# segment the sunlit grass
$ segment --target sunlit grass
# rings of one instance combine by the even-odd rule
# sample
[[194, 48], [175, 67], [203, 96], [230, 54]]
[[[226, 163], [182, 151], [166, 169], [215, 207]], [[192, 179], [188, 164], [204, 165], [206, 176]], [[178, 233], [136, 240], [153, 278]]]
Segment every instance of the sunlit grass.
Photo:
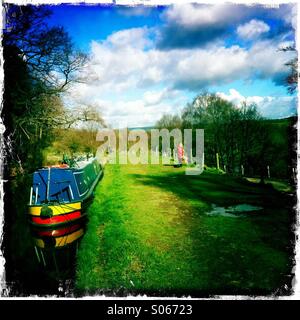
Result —
[[[153, 165], [106, 165], [105, 176], [96, 189], [95, 199], [89, 210], [89, 220], [87, 232], [80, 246], [77, 263], [76, 287], [79, 293], [95, 293], [101, 290], [128, 290], [132, 293], [142, 292], [161, 293], [182, 292], [188, 294], [194, 292], [216, 294], [271, 293], [283, 287], [287, 283], [291, 265], [289, 246], [290, 213], [287, 207], [287, 200], [282, 194], [271, 188], [258, 185], [245, 180], [211, 173], [204, 173], [199, 176], [185, 176], [184, 167], [175, 169], [171, 166]], [[205, 213], [210, 210], [212, 203], [225, 206], [242, 203], [264, 206], [264, 211], [235, 219], [219, 216], [209, 216]]]
[[[271, 184], [276, 190], [284, 192], [292, 192], [293, 190], [292, 186], [290, 186], [286, 181], [280, 180], [282, 181], [270, 179], [266, 179], [265, 182]], [[247, 178], [248, 181], [255, 183], [259, 183], [260, 181], [260, 179], [256, 178]]]

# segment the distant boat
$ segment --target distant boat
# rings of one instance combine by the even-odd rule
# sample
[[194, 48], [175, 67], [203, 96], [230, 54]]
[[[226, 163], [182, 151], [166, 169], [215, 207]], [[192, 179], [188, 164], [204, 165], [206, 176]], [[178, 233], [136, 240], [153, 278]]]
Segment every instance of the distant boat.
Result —
[[103, 168], [96, 158], [92, 158], [89, 160], [74, 162], [71, 165], [65, 164], [54, 166], [45, 167], [34, 172], [28, 207], [29, 218], [32, 225], [36, 227], [55, 228], [78, 221], [86, 216], [86, 211], [87, 207], [91, 202], [93, 198], [93, 193], [96, 186], [103, 174]]

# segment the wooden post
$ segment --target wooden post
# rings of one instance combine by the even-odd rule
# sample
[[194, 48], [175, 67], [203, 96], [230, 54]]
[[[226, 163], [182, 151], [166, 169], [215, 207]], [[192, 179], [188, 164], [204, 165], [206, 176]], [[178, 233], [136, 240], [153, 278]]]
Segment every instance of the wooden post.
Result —
[[293, 180], [296, 181], [296, 176], [295, 169], [296, 168], [292, 167], [292, 172]]
[[220, 169], [219, 166], [219, 156], [217, 152], [216, 155], [217, 167], [218, 171]]
[[244, 175], [244, 168], [242, 164], [241, 166], [241, 173], [243, 177]]
[[267, 166], [268, 178], [270, 178], [270, 170], [269, 166]]

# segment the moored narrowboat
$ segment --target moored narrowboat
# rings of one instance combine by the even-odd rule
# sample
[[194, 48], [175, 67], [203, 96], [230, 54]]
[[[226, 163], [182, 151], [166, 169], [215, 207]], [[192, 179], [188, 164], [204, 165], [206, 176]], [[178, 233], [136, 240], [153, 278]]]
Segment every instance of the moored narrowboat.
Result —
[[93, 193], [96, 186], [103, 174], [103, 168], [96, 158], [91, 158], [90, 160], [77, 162], [73, 162], [72, 165], [62, 164], [63, 165], [45, 167], [34, 172], [28, 207], [28, 212], [30, 221], [35, 227], [55, 228], [59, 226], [76, 222], [85, 217], [87, 207], [91, 202], [93, 198]]

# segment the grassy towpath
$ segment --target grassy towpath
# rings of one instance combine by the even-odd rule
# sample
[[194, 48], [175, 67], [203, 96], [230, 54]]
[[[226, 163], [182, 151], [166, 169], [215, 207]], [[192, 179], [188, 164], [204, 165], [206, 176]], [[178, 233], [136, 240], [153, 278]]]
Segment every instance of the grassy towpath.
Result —
[[[287, 207], [288, 201], [287, 196], [269, 187], [263, 187], [245, 180], [205, 172], [199, 176], [188, 176], [184, 174], [184, 168], [176, 169], [171, 166], [153, 165], [106, 165], [104, 178], [97, 187], [94, 201], [89, 210], [89, 221], [87, 231], [80, 245], [77, 261], [76, 288], [80, 294], [107, 292], [119, 292], [163, 294], [181, 293], [192, 294], [269, 294], [278, 292], [291, 280], [289, 276], [291, 265], [290, 223], [292, 214]], [[256, 206], [264, 206], [263, 210], [246, 214], [239, 217], [207, 214], [213, 206], [228, 206], [245, 203]]]

